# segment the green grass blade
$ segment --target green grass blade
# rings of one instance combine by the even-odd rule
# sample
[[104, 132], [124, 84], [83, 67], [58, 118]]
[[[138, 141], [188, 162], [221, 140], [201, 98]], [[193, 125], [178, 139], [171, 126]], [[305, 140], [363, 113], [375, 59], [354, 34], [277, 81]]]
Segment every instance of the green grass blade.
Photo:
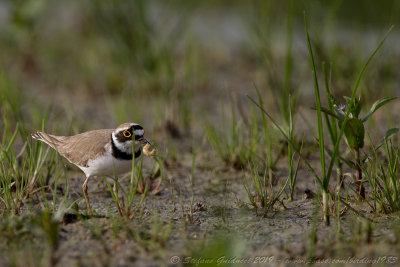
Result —
[[[393, 28], [395, 26], [391, 26], [390, 28], [385, 35], [363, 66], [359, 74], [353, 89], [349, 105], [353, 105], [359, 86], [362, 77], [367, 67], [373, 58], [382, 46], [384, 42]], [[340, 141], [344, 133], [345, 127], [347, 122], [349, 118], [351, 108], [349, 107], [348, 107], [345, 118], [340, 129], [334, 148], [333, 153], [328, 169], [326, 176], [328, 180], [326, 181], [329, 183], [330, 176], [332, 171], [335, 160], [339, 150], [339, 147]]]
[[363, 122], [367, 121], [370, 116], [377, 110], [384, 105], [388, 103], [393, 100], [397, 99], [397, 97], [388, 97], [381, 99], [375, 102], [372, 106], [370, 110], [362, 120], [362, 122]]
[[302, 155], [300, 151], [290, 139], [285, 132], [268, 112], [257, 103], [253, 98], [248, 95], [246, 95], [249, 99], [254, 104], [263, 112], [265, 113], [265, 114], [277, 128], [282, 135], [289, 144], [292, 145], [296, 152], [304, 161], [307, 167], [314, 177], [319, 184], [322, 185], [322, 181], [318, 175], [315, 170], [311, 165], [307, 158], [306, 158]]
[[313, 78], [314, 82], [314, 86], [316, 105], [318, 125], [319, 146], [320, 156], [320, 160], [322, 175], [322, 177], [324, 188], [327, 191], [326, 175], [325, 164], [324, 138], [324, 133], [323, 128], [322, 117], [320, 97], [320, 93], [319, 88], [318, 81], [315, 64], [312, 48], [310, 39], [308, 31], [306, 16], [304, 12], [304, 19], [306, 35], [307, 42], [310, 60], [312, 68]]
[[[271, 145], [270, 134], [268, 124], [264, 113], [262, 112], [261, 112], [263, 124], [265, 140], [266, 140], [267, 151], [267, 155], [268, 159], [267, 160], [269, 169], [270, 168], [272, 168], [273, 163], [272, 156]], [[258, 98], [259, 105], [263, 108], [264, 107], [262, 98], [260, 93], [256, 85], [254, 83], [254, 86], [256, 90]]]

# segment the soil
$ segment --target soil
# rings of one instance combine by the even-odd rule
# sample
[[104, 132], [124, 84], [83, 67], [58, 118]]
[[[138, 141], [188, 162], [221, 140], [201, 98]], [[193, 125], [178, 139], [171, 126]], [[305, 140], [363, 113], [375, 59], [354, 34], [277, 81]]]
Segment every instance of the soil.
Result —
[[[119, 219], [116, 205], [103, 180], [92, 180], [89, 184], [89, 194], [92, 207], [95, 211], [94, 217], [86, 216], [85, 203], [82, 197], [81, 186], [83, 175], [73, 170], [68, 173], [70, 190], [68, 198], [72, 201], [81, 198], [78, 213], [69, 210], [64, 216], [64, 221], [60, 230], [60, 242], [56, 254], [58, 266], [179, 266], [187, 264], [197, 265], [206, 262], [216, 265], [230, 263], [234, 266], [246, 266], [248, 262], [258, 266], [290, 266], [294, 264], [305, 264], [310, 260], [312, 233], [316, 228], [317, 238], [316, 247], [312, 261], [318, 265], [327, 265], [345, 263], [349, 266], [380, 260], [385, 264], [397, 263], [398, 248], [396, 235], [391, 224], [399, 221], [396, 215], [373, 218], [368, 207], [356, 202], [351, 202], [354, 208], [365, 217], [356, 214], [352, 211], [344, 208], [339, 221], [337, 216], [331, 216], [331, 226], [324, 226], [320, 212], [320, 204], [317, 198], [318, 190], [311, 175], [304, 169], [300, 169], [294, 201], [289, 201], [286, 197], [265, 215], [257, 215], [249, 203], [244, 186], [244, 177], [249, 174], [224, 165], [214, 153], [198, 154], [195, 166], [193, 192], [190, 185], [189, 178], [191, 174], [191, 154], [185, 153], [175, 162], [171, 162], [165, 169], [165, 179], [162, 184], [161, 191], [155, 195], [149, 194], [144, 201], [141, 218], [137, 215], [131, 220]], [[286, 178], [285, 167], [282, 162], [275, 173], [280, 185]], [[366, 218], [373, 219], [371, 235], [367, 237], [363, 230], [368, 223]], [[120, 188], [129, 188], [129, 176], [119, 180]], [[193, 193], [193, 217], [188, 216]], [[93, 234], [94, 229], [100, 230], [100, 237]], [[165, 240], [159, 237], [170, 230]], [[64, 195], [57, 193], [60, 200]], [[140, 200], [139, 194], [134, 204]], [[124, 195], [121, 189], [120, 198]], [[317, 207], [317, 214], [313, 214]]]
[[[350, 193], [350, 207], [340, 205], [332, 199], [331, 226], [326, 226], [322, 220], [319, 185], [301, 162], [293, 201], [289, 200], [287, 190], [265, 215], [260, 207], [257, 211], [251, 206], [244, 184], [250, 173], [248, 164], [239, 169], [222, 161], [205, 136], [204, 126], [208, 123], [223, 128], [232, 102], [242, 120], [241, 107], [247, 115], [254, 106], [250, 106], [246, 94], [255, 95], [253, 82], [264, 89], [265, 107], [275, 115], [277, 99], [273, 95], [271, 82], [264, 77], [271, 67], [277, 72], [283, 70], [284, 52], [280, 33], [272, 42], [274, 53], [266, 67], [258, 62], [268, 59], [255, 58], [247, 37], [245, 24], [241, 24], [241, 14], [222, 16], [217, 12], [200, 11], [201, 23], [193, 19], [193, 28], [204, 48], [196, 55], [202, 58], [207, 73], [201, 73], [205, 81], [195, 81], [187, 104], [190, 111], [190, 125], [186, 129], [175, 111], [181, 102], [175, 99], [175, 94], [186, 92], [186, 84], [178, 82], [168, 96], [164, 94], [140, 96], [128, 100], [141, 114], [125, 114], [129, 120], [142, 119], [148, 139], [153, 139], [163, 160], [163, 179], [160, 192], [156, 194], [147, 193], [143, 203], [131, 219], [120, 218], [117, 206], [103, 178], [89, 181], [89, 196], [94, 214], [88, 217], [82, 191], [84, 174], [64, 160], [57, 162], [63, 164], [68, 184], [68, 193], [64, 179], [60, 179], [56, 191], [49, 190], [35, 194], [24, 205], [22, 215], [34, 213], [43, 208], [43, 197], [51, 202], [55, 194], [57, 210], [64, 210], [58, 234], [59, 240], [54, 251], [50, 252], [53, 266], [197, 266], [206, 263], [210, 266], [289, 266], [313, 263], [318, 266], [344, 265], [348, 266], [371, 265], [399, 265], [400, 214], [374, 215], [367, 203], [357, 201], [354, 194]], [[89, 85], [81, 95], [80, 90], [51, 84], [28, 81], [23, 96], [22, 109], [25, 115], [32, 113], [31, 100], [35, 99], [38, 111], [49, 105], [49, 97], [57, 104], [52, 107], [46, 130], [56, 129], [56, 134], [106, 127], [115, 127], [117, 119], [113, 111], [118, 96], [104, 95], [92, 88], [96, 83]], [[298, 68], [294, 70], [293, 79], [299, 92], [299, 108], [295, 119], [297, 133], [306, 137], [308, 156], [312, 166], [318, 170], [319, 160], [312, 131], [315, 112], [309, 109], [313, 102], [312, 82], [303, 31], [295, 30], [293, 60]], [[288, 174], [287, 158], [285, 154], [279, 161], [274, 174], [276, 181], [274, 192], [285, 182]], [[130, 183], [130, 176], [119, 179], [119, 199], [126, 198]], [[386, 127], [385, 110], [374, 114], [382, 127], [375, 130], [380, 134]], [[144, 177], [149, 177], [154, 160], [146, 158], [144, 164]], [[11, 266], [6, 257], [0, 248], [0, 266]], [[30, 265], [27, 254], [22, 254], [20, 265]], [[64, 197], [71, 207], [67, 209], [58, 208]], [[138, 207], [142, 195], [138, 193], [133, 205]], [[25, 243], [36, 246], [38, 241], [33, 237]], [[345, 40], [353, 42], [353, 31]], [[345, 181], [350, 190], [354, 187], [351, 181]], [[193, 150], [195, 153], [195, 163], [192, 171]], [[193, 188], [189, 181], [193, 171]], [[44, 256], [43, 265], [50, 265]], [[337, 185], [332, 180], [331, 191]], [[394, 117], [392, 123], [398, 123], [398, 118]], [[213, 31], [213, 25], [221, 25]], [[346, 196], [346, 188], [340, 194]], [[279, 66], [271, 65], [281, 61]], [[156, 5], [152, 13], [158, 10]], [[280, 143], [279, 137], [273, 137]]]

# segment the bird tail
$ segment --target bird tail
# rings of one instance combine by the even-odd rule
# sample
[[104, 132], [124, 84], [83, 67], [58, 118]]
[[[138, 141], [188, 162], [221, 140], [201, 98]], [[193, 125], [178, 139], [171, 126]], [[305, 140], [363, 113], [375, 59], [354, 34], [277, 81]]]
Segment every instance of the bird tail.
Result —
[[55, 136], [41, 132], [38, 132], [31, 134], [31, 136], [33, 139], [41, 141], [47, 144], [54, 149], [57, 149], [58, 145], [62, 144], [61, 143], [61, 141]]

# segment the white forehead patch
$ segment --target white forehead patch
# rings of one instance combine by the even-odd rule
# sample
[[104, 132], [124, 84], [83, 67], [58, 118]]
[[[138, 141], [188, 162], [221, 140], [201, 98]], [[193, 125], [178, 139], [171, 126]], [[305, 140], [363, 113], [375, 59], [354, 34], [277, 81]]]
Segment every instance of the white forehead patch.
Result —
[[122, 132], [129, 129], [129, 127], [125, 127], [123, 128], [118, 128], [114, 131], [117, 132]]

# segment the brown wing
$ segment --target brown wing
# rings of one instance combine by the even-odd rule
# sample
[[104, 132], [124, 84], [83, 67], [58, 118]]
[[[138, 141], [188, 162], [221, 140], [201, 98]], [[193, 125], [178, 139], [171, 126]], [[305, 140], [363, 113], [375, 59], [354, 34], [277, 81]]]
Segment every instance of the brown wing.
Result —
[[45, 142], [58, 151], [59, 154], [63, 156], [67, 159], [72, 163], [82, 166], [87, 167], [88, 161], [104, 154], [105, 152], [105, 146], [110, 140], [113, 129], [102, 129], [98, 130], [90, 131], [72, 136], [56, 136], [43, 133], [36, 133], [41, 135], [39, 140], [41, 140]]
[[63, 139], [64, 140], [69, 137], [61, 136], [56, 136], [52, 135], [42, 132], [36, 132], [31, 135], [33, 139], [38, 140], [44, 142], [53, 148], [57, 150], [57, 147], [63, 143]]

